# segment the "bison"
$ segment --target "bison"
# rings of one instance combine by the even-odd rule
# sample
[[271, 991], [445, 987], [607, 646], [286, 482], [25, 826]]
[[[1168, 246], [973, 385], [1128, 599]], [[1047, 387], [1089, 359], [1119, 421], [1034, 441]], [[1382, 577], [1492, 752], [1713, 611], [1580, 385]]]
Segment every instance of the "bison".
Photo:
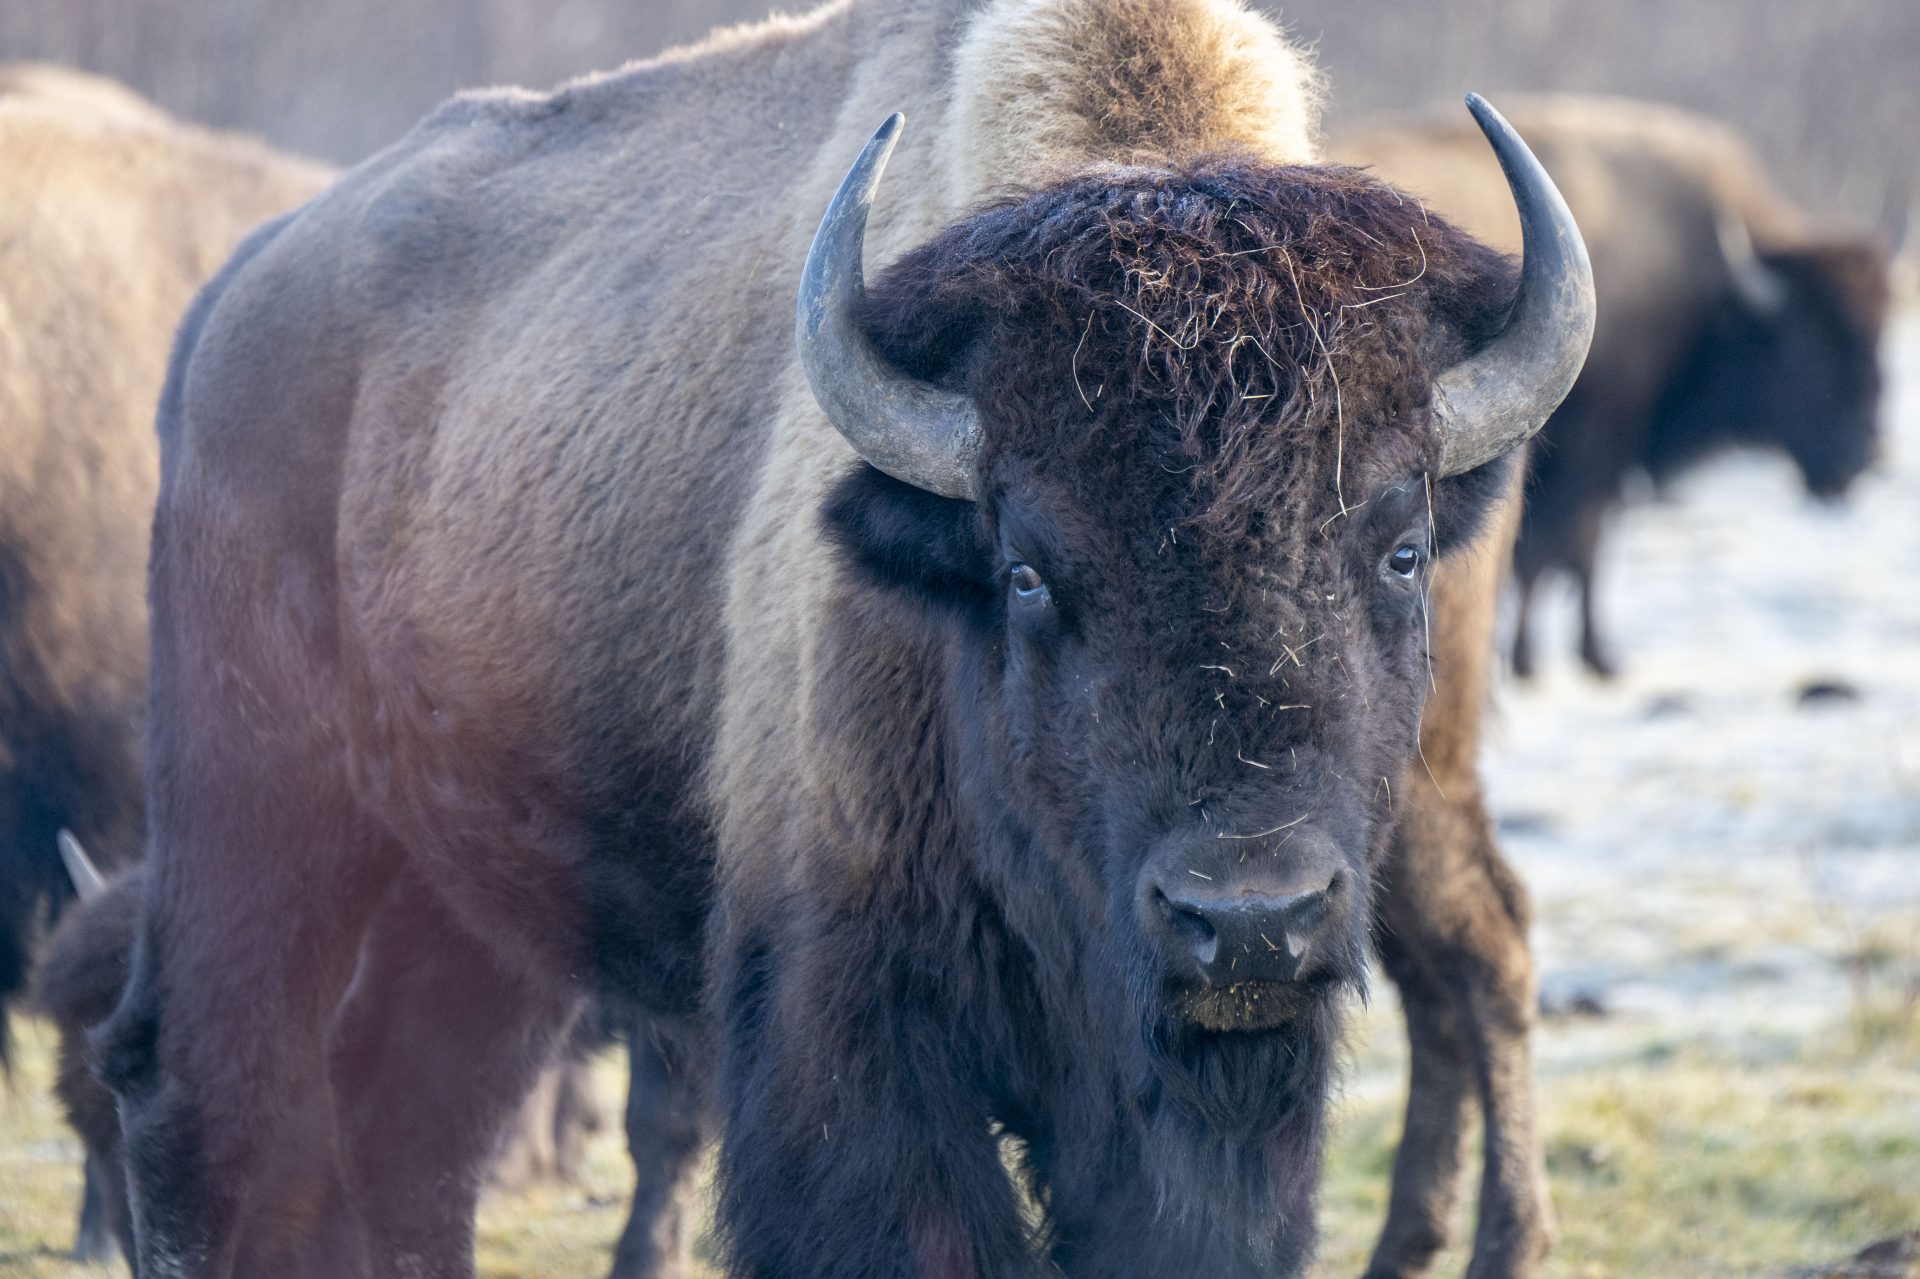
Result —
[[[709, 1104], [721, 1137], [719, 1228], [736, 1276], [1274, 1275], [1302, 1265], [1343, 1001], [1362, 986], [1371, 931], [1413, 1017], [1414, 1095], [1376, 1275], [1418, 1273], [1444, 1237], [1474, 1097], [1488, 1112], [1475, 1276], [1531, 1274], [1548, 1229], [1530, 1106], [1524, 894], [1494, 848], [1473, 770], [1493, 597], [1512, 523], [1510, 456], [1572, 385], [1591, 331], [1591, 279], [1573, 219], [1516, 133], [1474, 99], [1527, 226], [1521, 269], [1364, 174], [1312, 163], [1313, 76], [1273, 27], [1229, 0], [852, 0], [559, 89], [459, 97], [299, 213], [252, 236], [189, 311], [159, 410], [163, 479], [153, 534], [149, 896], [126, 995], [93, 1044], [119, 1100], [144, 1273], [150, 1276], [471, 1274], [474, 1197], [485, 1152], [584, 990], [611, 990], [674, 1025], [719, 1071], [706, 1103], [682, 1068], [648, 1095], [666, 1133], [644, 1184], [669, 1188], [686, 1172]], [[923, 122], [876, 203], [900, 108]], [[861, 269], [870, 209], [877, 277]]]
[[78, 73], [28, 65], [0, 68], [0, 1057], [4, 1057], [6, 1006], [24, 989], [36, 928], [69, 896], [54, 833], [70, 826], [96, 849], [125, 855], [141, 847], [143, 792], [140, 764], [146, 658], [145, 576], [148, 532], [158, 468], [152, 421], [174, 331], [190, 299], [252, 226], [314, 194], [329, 175], [250, 141], [180, 125], [117, 85]]
[[[1571, 570], [1579, 586], [1582, 661], [1598, 675], [1616, 669], [1595, 617], [1594, 566], [1600, 532], [1628, 477], [1643, 473], [1659, 483], [1718, 450], [1739, 444], [1779, 449], [1794, 460], [1809, 492], [1826, 499], [1842, 493], [1876, 455], [1881, 378], [1877, 352], [1890, 297], [1885, 256], [1873, 242], [1817, 227], [1776, 192], [1747, 146], [1723, 126], [1672, 108], [1601, 98], [1553, 97], [1518, 102], [1510, 116], [1556, 175], [1588, 240], [1601, 298], [1594, 344], [1583, 375], [1532, 450], [1525, 512], [1514, 561], [1520, 601], [1512, 658], [1519, 674], [1533, 670], [1527, 608], [1536, 582], [1549, 569]], [[1433, 207], [1498, 246], [1519, 244], [1500, 176], [1469, 131], [1438, 122], [1358, 132], [1334, 142], [1331, 152], [1431, 201]]]
[[[145, 565], [158, 463], [151, 422], [175, 328], [191, 297], [252, 226], [315, 193], [330, 175], [249, 141], [185, 126], [113, 82], [59, 68], [16, 63], [0, 68], [0, 1063], [7, 1057], [7, 1011], [25, 988], [36, 935], [70, 898], [54, 832], [69, 825], [109, 852], [128, 856], [140, 847], [144, 799], [140, 764], [146, 658]], [[77, 1253], [97, 1256], [109, 1246], [102, 1213], [112, 1168], [91, 1162]]]
[[48, 942], [33, 977], [32, 1004], [53, 1022], [59, 1036], [54, 1092], [85, 1151], [85, 1188], [75, 1254], [80, 1259], [103, 1260], [115, 1245], [131, 1264], [136, 1256], [120, 1148], [120, 1133], [114, 1098], [93, 1073], [86, 1046], [88, 1033], [112, 1012], [124, 989], [144, 897], [144, 884], [137, 868], [105, 880], [68, 833], [61, 831], [62, 850], [75, 883], [80, 907], [67, 911]]
[[[0, 1007], [20, 994], [38, 924], [65, 900], [66, 876], [54, 851], [52, 831], [68, 823], [103, 839], [94, 846], [120, 862], [137, 852], [143, 799], [139, 763], [145, 664], [144, 551], [157, 479], [151, 419], [178, 315], [247, 229], [320, 190], [333, 174], [246, 140], [188, 127], [112, 81], [50, 65], [0, 65], [0, 152], [19, 196], [0, 217], [0, 294], [10, 314], [0, 334], [13, 343], [0, 389], [13, 470], [0, 470], [0, 958]], [[117, 1167], [99, 1142], [112, 1105], [88, 1094], [77, 1036], [111, 1010], [125, 978], [139, 884], [117, 883], [70, 933], [52, 976], [35, 982], [62, 1029], [61, 1093], [91, 1158], [76, 1254], [102, 1256], [120, 1229]], [[580, 1051], [544, 1080], [551, 1104], [529, 1106], [494, 1176], [509, 1183], [566, 1173], [586, 1112]], [[583, 1052], [602, 1041], [588, 1034], [575, 1047]]]

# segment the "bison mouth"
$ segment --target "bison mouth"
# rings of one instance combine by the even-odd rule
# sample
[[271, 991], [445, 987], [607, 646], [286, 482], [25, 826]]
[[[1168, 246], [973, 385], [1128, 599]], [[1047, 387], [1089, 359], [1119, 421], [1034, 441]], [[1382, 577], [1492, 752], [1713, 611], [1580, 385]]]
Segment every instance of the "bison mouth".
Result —
[[1207, 1032], [1254, 1032], [1274, 1029], [1297, 1021], [1332, 996], [1334, 984], [1326, 981], [1302, 982], [1248, 981], [1225, 986], [1192, 989], [1179, 996], [1172, 1011], [1178, 1021]]

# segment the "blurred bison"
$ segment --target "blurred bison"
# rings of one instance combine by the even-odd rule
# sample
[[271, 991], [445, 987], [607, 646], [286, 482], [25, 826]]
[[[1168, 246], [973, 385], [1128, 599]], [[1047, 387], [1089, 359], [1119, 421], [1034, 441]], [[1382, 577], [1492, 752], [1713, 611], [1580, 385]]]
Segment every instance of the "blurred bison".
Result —
[[[146, 656], [145, 567], [158, 465], [152, 420], [175, 327], [189, 300], [250, 227], [316, 192], [329, 175], [248, 141], [183, 126], [117, 84], [55, 67], [26, 64], [0, 67], [0, 1061], [7, 1055], [6, 1011], [25, 985], [35, 934], [67, 898], [67, 877], [55, 852], [54, 831], [71, 826], [103, 848], [126, 856], [142, 846], [141, 744]], [[97, 1257], [107, 1248], [105, 1167], [91, 1160], [78, 1254]], [[92, 978], [116, 993], [120, 977], [108, 967]]]
[[55, 67], [0, 67], [0, 1056], [4, 1056], [4, 1008], [24, 987], [35, 929], [66, 896], [66, 876], [55, 853], [55, 830], [70, 826], [94, 848], [124, 855], [142, 847], [140, 744], [146, 659], [145, 569], [157, 470], [153, 417], [175, 328], [188, 302], [249, 228], [318, 191], [328, 174], [248, 141], [180, 125], [117, 85]]
[[[69, 826], [114, 862], [141, 847], [140, 741], [146, 660], [145, 561], [157, 475], [152, 419], [174, 330], [188, 302], [249, 228], [319, 191], [333, 174], [246, 140], [186, 126], [115, 82], [53, 65], [0, 65], [0, 195], [13, 193], [0, 210], [0, 652], [0, 1011], [24, 987], [35, 933], [66, 897], [68, 877], [54, 851], [54, 831]], [[125, 911], [140, 891], [135, 879], [122, 882], [72, 930], [54, 976], [38, 983], [62, 1028], [61, 1092], [90, 1156], [77, 1255], [98, 1258], [124, 1225], [117, 1165], [96, 1148], [114, 1119], [110, 1098], [88, 1093], [77, 1035], [105, 1015], [123, 984], [134, 928]], [[491, 1174], [503, 1185], [571, 1175], [583, 1134], [597, 1121], [585, 1089], [585, 1053], [604, 1041], [593, 1031], [544, 1075]], [[661, 1027], [618, 1034], [637, 1045], [635, 1067], [644, 1083], [673, 1059]], [[635, 1114], [640, 1140], [660, 1137], [642, 1099]]]
[[[1547, 1235], [1526, 1078], [1531, 992], [1523, 896], [1491, 842], [1472, 763], [1514, 450], [1571, 386], [1591, 332], [1591, 282], [1572, 218], [1517, 136], [1476, 101], [1528, 226], [1522, 270], [1356, 172], [1310, 165], [1309, 73], [1271, 27], [1227, 0], [855, 0], [542, 95], [506, 91], [457, 99], [296, 216], [251, 238], [188, 314], [160, 413], [164, 479], [154, 538], [150, 895], [127, 996], [94, 1041], [120, 1100], [145, 1265], [153, 1276], [471, 1274], [474, 1198], [485, 1153], [584, 987], [611, 988], [666, 1016], [706, 1016], [719, 1048], [721, 1230], [739, 1277], [1285, 1274], [1303, 1262], [1343, 995], [1359, 986], [1374, 919], [1416, 1031], [1414, 1101], [1377, 1275], [1423, 1270], [1446, 1229], [1476, 1085], [1489, 1112], [1475, 1276], [1531, 1274]], [[868, 218], [900, 106], [926, 123], [878, 207], [875, 289], [861, 271]], [[699, 1132], [684, 1070], [661, 1081], [659, 1113]], [[1016, 1137], [1045, 1223], [1028, 1221], [998, 1135]], [[656, 1186], [682, 1175], [696, 1141], [658, 1151]]]
[[[1775, 192], [1748, 148], [1726, 128], [1674, 109], [1618, 100], [1556, 97], [1519, 102], [1511, 117], [1555, 174], [1589, 242], [1600, 301], [1594, 345], [1582, 377], [1533, 448], [1525, 516], [1515, 558], [1521, 605], [1513, 658], [1520, 674], [1532, 670], [1527, 604], [1542, 572], [1564, 565], [1580, 586], [1582, 660], [1599, 675], [1614, 669], [1594, 615], [1594, 553], [1604, 518], [1635, 471], [1661, 482], [1717, 449], [1739, 444], [1778, 448], [1794, 459], [1809, 491], [1826, 498], [1840, 494], [1875, 456], [1880, 378], [1877, 350], [1889, 296], [1885, 259], [1874, 243], [1813, 227]], [[1432, 207], [1498, 245], [1519, 243], [1500, 175], [1471, 131], [1444, 121], [1352, 134], [1333, 143], [1333, 153], [1431, 201]]]
[[136, 1256], [121, 1155], [119, 1122], [113, 1095], [95, 1076], [88, 1057], [87, 1033], [111, 1014], [125, 986], [142, 906], [145, 885], [137, 869], [104, 881], [65, 831], [60, 834], [81, 904], [66, 912], [47, 944], [33, 977], [32, 1004], [52, 1021], [59, 1035], [54, 1091], [85, 1152], [85, 1193], [74, 1255], [87, 1260], [103, 1260], [113, 1245], [133, 1264]]

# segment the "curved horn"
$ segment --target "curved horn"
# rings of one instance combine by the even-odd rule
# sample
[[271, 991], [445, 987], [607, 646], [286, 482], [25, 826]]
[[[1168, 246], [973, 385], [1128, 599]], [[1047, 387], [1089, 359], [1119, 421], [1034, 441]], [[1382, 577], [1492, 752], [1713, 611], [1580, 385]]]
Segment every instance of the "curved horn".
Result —
[[801, 363], [816, 399], [830, 422], [867, 462], [897, 479], [947, 497], [971, 500], [977, 496], [974, 463], [980, 440], [980, 421], [971, 400], [900, 372], [878, 352], [856, 319], [864, 292], [862, 257], [869, 210], [881, 175], [904, 121], [897, 112], [880, 127], [844, 178], [815, 235], [805, 264], [797, 308], [797, 337]]
[[1443, 434], [1442, 475], [1460, 474], [1499, 457], [1535, 434], [1571, 389], [1583, 365], [1594, 332], [1595, 294], [1588, 254], [1576, 224], [1560, 192], [1524, 142], [1501, 115], [1478, 94], [1468, 94], [1467, 105], [1498, 157], [1518, 210], [1522, 231], [1523, 257], [1519, 290], [1504, 330], [1479, 351], [1442, 373], [1435, 383], [1435, 409]]
[[1783, 279], [1758, 256], [1744, 218], [1730, 210], [1720, 209], [1716, 216], [1716, 233], [1718, 243], [1734, 293], [1753, 311], [1763, 316], [1778, 314], [1788, 303], [1788, 288]]
[[76, 838], [66, 828], [57, 831], [56, 841], [60, 855], [78, 897], [83, 902], [93, 900], [105, 890], [105, 881]]

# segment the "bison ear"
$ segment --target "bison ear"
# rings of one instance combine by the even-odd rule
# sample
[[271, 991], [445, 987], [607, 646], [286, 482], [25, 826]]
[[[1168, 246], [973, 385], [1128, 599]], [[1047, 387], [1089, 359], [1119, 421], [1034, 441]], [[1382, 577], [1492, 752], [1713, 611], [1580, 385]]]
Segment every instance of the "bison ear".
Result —
[[931, 602], [969, 609], [985, 603], [991, 597], [993, 574], [989, 548], [980, 531], [978, 509], [974, 502], [945, 497], [903, 482], [863, 463], [833, 486], [822, 511], [825, 534], [859, 573], [877, 584], [912, 591]]

